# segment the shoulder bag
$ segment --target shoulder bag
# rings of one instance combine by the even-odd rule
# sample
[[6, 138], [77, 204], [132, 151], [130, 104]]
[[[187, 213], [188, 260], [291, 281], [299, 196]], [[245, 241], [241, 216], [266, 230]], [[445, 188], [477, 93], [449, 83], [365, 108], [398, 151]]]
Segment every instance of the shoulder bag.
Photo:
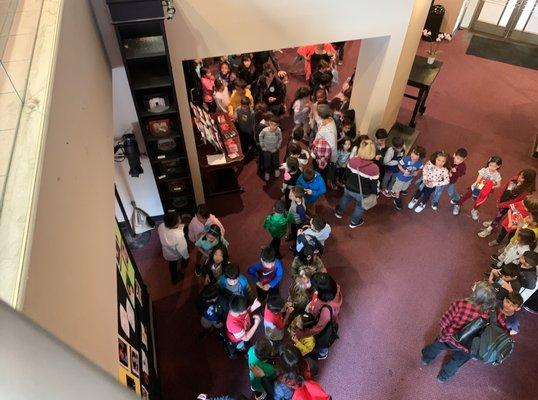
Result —
[[375, 194], [371, 194], [367, 196], [364, 196], [363, 194], [361, 180], [359, 173], [357, 173], [360, 194], [362, 199], [362, 208], [366, 210], [368, 210], [374, 207], [377, 203], [377, 195]]

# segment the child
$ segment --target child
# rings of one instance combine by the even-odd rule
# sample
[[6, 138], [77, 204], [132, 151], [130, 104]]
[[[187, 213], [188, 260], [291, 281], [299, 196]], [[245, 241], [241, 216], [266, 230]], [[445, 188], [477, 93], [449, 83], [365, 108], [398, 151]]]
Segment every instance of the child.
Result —
[[298, 158], [292, 157], [290, 155], [287, 159], [285, 164], [280, 168], [284, 170], [284, 177], [282, 186], [282, 190], [284, 195], [283, 199], [285, 204], [285, 208], [289, 209], [291, 205], [291, 198], [290, 193], [291, 189], [295, 186], [298, 179], [300, 175], [300, 168]]
[[253, 87], [258, 78], [259, 74], [256, 68], [252, 62], [251, 54], [243, 54], [241, 57], [241, 64], [238, 70], [237, 77], [241, 79], [246, 82], [247, 86], [251, 89], [253, 89]]
[[307, 87], [302, 87], [297, 90], [294, 100], [292, 102], [292, 106], [289, 113], [293, 115], [294, 125], [294, 131], [299, 128], [303, 128], [303, 136], [304, 132], [308, 132], [309, 128], [310, 100], [311, 90]]
[[283, 340], [284, 334], [284, 330], [287, 324], [290, 314], [293, 310], [293, 308], [289, 303], [288, 306], [280, 296], [271, 296], [267, 299], [267, 303], [264, 312], [264, 326], [266, 338], [274, 342], [279, 342]]
[[294, 186], [290, 192], [290, 196], [291, 204], [289, 209], [289, 213], [293, 216], [293, 220], [290, 225], [290, 233], [286, 241], [295, 241], [297, 238], [297, 232], [300, 227], [304, 225], [307, 219], [306, 214], [306, 208], [304, 204], [304, 198], [305, 192], [303, 188], [298, 186]]
[[383, 159], [384, 170], [385, 172], [383, 180], [381, 185], [382, 193], [388, 197], [392, 197], [390, 192], [394, 179], [392, 179], [394, 174], [398, 173], [400, 170], [398, 166], [400, 161], [405, 156], [404, 141], [401, 136], [395, 136], [392, 140], [392, 146], [388, 148]]
[[267, 396], [261, 382], [261, 378], [255, 377], [250, 368], [257, 367], [263, 370], [265, 378], [270, 380], [272, 382], [276, 377], [276, 371], [270, 360], [274, 357], [274, 350], [271, 341], [265, 338], [261, 338], [256, 341], [255, 346], [251, 347], [248, 352], [249, 376], [251, 384], [251, 388], [255, 393], [255, 399], [263, 399]]
[[426, 207], [431, 195], [437, 186], [447, 185], [449, 182], [449, 170], [445, 167], [448, 155], [442, 151], [438, 151], [433, 153], [429, 160], [423, 168], [423, 182], [408, 205], [408, 209], [412, 209], [419, 202], [418, 206], [414, 209], [416, 213], [420, 213]]
[[448, 185], [443, 185], [437, 186], [432, 197], [432, 208], [435, 212], [438, 208], [439, 199], [446, 187], [452, 205], [456, 205], [459, 200], [459, 196], [456, 190], [456, 184], [459, 179], [466, 174], [466, 167], [465, 160], [468, 154], [467, 150], [464, 148], [459, 148], [453, 155], [448, 166], [450, 179]]
[[321, 137], [317, 137], [312, 143], [311, 148], [311, 155], [313, 159], [314, 169], [319, 172], [323, 175], [326, 181], [327, 178], [327, 168], [331, 159], [332, 154], [332, 150], [330, 145], [327, 140]]
[[522, 255], [527, 251], [533, 250], [536, 239], [535, 233], [529, 229], [520, 229], [515, 236], [515, 240], [510, 242], [498, 256], [494, 253], [491, 257], [497, 268], [501, 268], [504, 264], [517, 263]]
[[313, 160], [312, 159], [307, 145], [302, 141], [303, 135], [303, 128], [296, 128], [293, 133], [292, 139], [289, 143], [287, 149], [287, 157], [292, 157], [297, 159], [299, 163], [299, 167], [300, 171], [303, 171], [305, 167], [309, 166], [312, 167]]
[[240, 101], [241, 106], [235, 110], [234, 121], [239, 134], [242, 150], [245, 157], [249, 159], [255, 146], [254, 135], [255, 121], [254, 116], [254, 112], [251, 107], [251, 101], [247, 97], [243, 97]]
[[291, 273], [292, 277], [303, 276], [308, 279], [316, 273], [321, 272], [327, 272], [322, 260], [318, 255], [315, 248], [309, 244], [305, 244], [303, 248], [299, 251], [297, 255], [294, 259], [291, 265]]
[[348, 138], [353, 142], [355, 139], [355, 134], [352, 133], [352, 129], [353, 123], [348, 119], [343, 119], [342, 123], [341, 124], [341, 128], [339, 132], [337, 142], [341, 143], [341, 142], [347, 138]]
[[339, 147], [338, 152], [338, 156], [336, 168], [336, 184], [340, 187], [344, 187], [345, 174], [347, 167], [347, 165], [351, 155], [352, 140], [349, 138], [345, 138], [342, 143]]
[[201, 68], [201, 81], [203, 101], [204, 104], [210, 112], [215, 112], [216, 108], [215, 102], [213, 96], [214, 89], [215, 83], [215, 78], [211, 72], [208, 68]]
[[376, 156], [374, 159], [374, 163], [378, 166], [380, 173], [379, 178], [382, 183], [383, 180], [385, 167], [383, 163], [384, 158], [387, 151], [386, 142], [388, 136], [388, 132], [384, 129], [378, 129], [375, 133]]
[[509, 331], [510, 335], [517, 335], [520, 331], [520, 325], [518, 317], [516, 313], [520, 310], [523, 303], [523, 298], [518, 292], [512, 291], [503, 299], [502, 310], [506, 318], [506, 327]]
[[216, 79], [214, 89], [215, 87], [215, 92], [213, 96], [216, 106], [216, 112], [228, 113], [228, 108], [230, 101], [230, 96], [227, 85], [223, 82]]
[[223, 243], [219, 243], [212, 249], [210, 254], [206, 261], [196, 273], [197, 276], [203, 276], [205, 279], [205, 284], [214, 284], [219, 281], [224, 272], [225, 267], [229, 264], [229, 260], [227, 248]]
[[293, 315], [298, 315], [304, 312], [306, 307], [310, 301], [312, 295], [312, 291], [311, 287], [310, 278], [303, 273], [297, 276], [294, 281], [290, 288], [289, 294], [288, 301], [293, 307]]
[[302, 187], [305, 191], [305, 204], [307, 211], [310, 216], [316, 215], [316, 205], [321, 196], [326, 193], [326, 188], [324, 180], [318, 172], [314, 172], [312, 168], [305, 168], [300, 176], [297, 181], [297, 186]]
[[242, 296], [246, 298], [249, 304], [254, 298], [254, 296], [247, 279], [244, 275], [240, 274], [240, 270], [237, 264], [230, 263], [225, 266], [224, 270], [224, 274], [219, 278], [218, 285], [224, 293], [229, 297], [236, 295]]
[[279, 149], [282, 143], [282, 133], [279, 127], [279, 118], [273, 114], [269, 114], [267, 120], [268, 126], [262, 130], [259, 136], [260, 147], [262, 151], [263, 169], [265, 173], [264, 176], [264, 180], [267, 181], [270, 179], [270, 174], [274, 173], [275, 178], [280, 176], [278, 154]]
[[498, 170], [502, 165], [502, 159], [498, 156], [491, 156], [485, 167], [479, 170], [477, 178], [473, 184], [469, 187], [463, 196], [454, 207], [454, 215], [458, 215], [461, 207], [465, 201], [472, 197], [474, 203], [471, 212], [471, 216], [473, 220], [477, 221], [479, 217], [478, 207], [480, 207], [487, 199], [493, 190], [500, 187], [501, 177]]
[[244, 96], [250, 100], [250, 104], [254, 104], [252, 95], [249, 89], [246, 88], [246, 83], [240, 79], [236, 79], [234, 86], [235, 87], [230, 97], [230, 102], [228, 108], [229, 117], [233, 117], [236, 109], [240, 107], [241, 100]]
[[290, 328], [290, 337], [293, 342], [294, 346], [300, 351], [302, 356], [304, 356], [310, 353], [314, 350], [315, 346], [315, 340], [314, 336], [305, 336], [299, 339], [297, 337], [295, 332], [298, 330], [309, 329], [315, 326], [316, 322], [316, 319], [314, 315], [310, 313], [302, 313], [296, 317], [292, 322]]
[[311, 236], [316, 238], [323, 247], [324, 247], [326, 241], [331, 233], [331, 229], [330, 225], [326, 223], [325, 219], [320, 215], [315, 215], [310, 221], [310, 226], [303, 230], [299, 229], [298, 234], [303, 234]]
[[[538, 211], [538, 198], [534, 196], [528, 196], [524, 199], [525, 200], [510, 204], [508, 212], [501, 222], [501, 229], [496, 239], [488, 243], [489, 246], [496, 246], [503, 242], [503, 241], [508, 234], [510, 239], [519, 228], [528, 225], [532, 220], [534, 223], [534, 216]], [[533, 229], [530, 225], [527, 227]]]
[[322, 89], [328, 93], [329, 92], [333, 77], [331, 73], [331, 63], [324, 60], [321, 60], [318, 65], [316, 71], [312, 74], [311, 79], [311, 86], [312, 92]]
[[214, 285], [206, 285], [202, 290], [199, 297], [196, 302], [196, 306], [201, 316], [201, 324], [204, 329], [221, 328], [226, 318], [226, 313], [227, 307], [222, 306], [224, 299], [220, 294], [218, 288]]
[[199, 238], [195, 245], [199, 252], [203, 255], [204, 259], [208, 257], [212, 249], [220, 243], [222, 243], [226, 248], [228, 245], [228, 243], [224, 237], [222, 236], [220, 227], [215, 224], [208, 227], [206, 233]]
[[484, 229], [478, 233], [478, 236], [483, 238], [489, 236], [493, 230], [501, 221], [508, 211], [511, 204], [519, 202], [535, 191], [536, 170], [530, 169], [524, 169], [505, 183], [500, 191], [500, 197], [499, 202], [497, 205], [497, 212], [494, 219], [483, 223]]
[[248, 272], [256, 286], [257, 296], [260, 301], [264, 301], [270, 295], [277, 295], [279, 292], [279, 285], [282, 279], [283, 273], [283, 267], [281, 262], [276, 257], [274, 249], [270, 247], [264, 247], [261, 253], [260, 262], [253, 264], [248, 268]]
[[217, 74], [217, 79], [226, 84], [226, 86], [230, 87], [230, 83], [232, 82], [231, 75], [230, 67], [227, 61], [222, 61], [219, 67], [219, 71]]
[[273, 208], [273, 212], [264, 219], [263, 227], [271, 234], [272, 239], [270, 246], [274, 250], [276, 258], [282, 258], [280, 251], [281, 238], [286, 234], [288, 224], [293, 222], [294, 218], [290, 213], [286, 211], [284, 202], [280, 200], [277, 200]]
[[[402, 158], [397, 165], [398, 171], [394, 176], [394, 182], [391, 190], [387, 190], [388, 194], [384, 193], [385, 195], [394, 197], [394, 204], [397, 210], [401, 210], [402, 206], [400, 197], [400, 193], [409, 187], [414, 177], [418, 175], [419, 171], [423, 168], [423, 160], [426, 152], [424, 148], [420, 146], [416, 146], [411, 152], [411, 154]], [[387, 173], [392, 176], [392, 170], [386, 169], [385, 181], [387, 179]], [[390, 147], [387, 152], [389, 155]]]
[[226, 335], [228, 339], [234, 346], [234, 352], [232, 352], [232, 358], [235, 354], [235, 351], [245, 351], [250, 340], [255, 333], [261, 321], [261, 317], [258, 315], [251, 315], [261, 304], [256, 301], [249, 307], [247, 305], [247, 299], [241, 296], [232, 296], [229, 303], [229, 311], [226, 320]]

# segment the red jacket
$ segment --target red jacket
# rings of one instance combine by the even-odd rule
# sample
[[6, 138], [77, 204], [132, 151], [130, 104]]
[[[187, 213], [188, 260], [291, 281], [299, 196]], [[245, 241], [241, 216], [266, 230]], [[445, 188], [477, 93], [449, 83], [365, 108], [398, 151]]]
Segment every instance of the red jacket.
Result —
[[[524, 205], [522, 200], [518, 202], [512, 204], [508, 207], [512, 212], [512, 224], [517, 223], [525, 218], [529, 215], [529, 212]], [[508, 218], [508, 213], [503, 219], [501, 223], [505, 230], [509, 232], [515, 231], [516, 228], [512, 228], [507, 224], [509, 223]]]
[[[510, 204], [516, 203], [525, 199], [530, 193], [526, 191], [522, 191], [518, 196], [512, 199], [507, 200], [503, 202], [498, 201], [497, 207], [500, 208], [509, 208]], [[509, 184], [512, 182], [517, 182], [518, 175], [516, 175], [509, 180], [501, 187], [499, 197], [500, 199], [507, 189]]]

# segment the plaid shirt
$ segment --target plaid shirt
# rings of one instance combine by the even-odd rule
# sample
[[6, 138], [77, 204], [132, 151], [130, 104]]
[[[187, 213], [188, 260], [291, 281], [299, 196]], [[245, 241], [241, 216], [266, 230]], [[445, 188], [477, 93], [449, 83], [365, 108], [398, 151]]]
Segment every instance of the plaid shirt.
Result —
[[332, 150], [329, 144], [324, 138], [319, 138], [314, 140], [311, 146], [311, 150], [313, 157], [316, 161], [320, 169], [324, 169], [327, 165], [331, 158]]
[[[476, 318], [481, 317], [485, 319], [489, 319], [489, 311], [480, 312], [479, 308], [467, 300], [464, 299], [453, 302], [443, 316], [441, 317], [440, 324], [441, 329], [439, 339], [442, 342], [447, 342], [466, 352], [470, 351], [466, 347], [456, 342], [451, 336]], [[506, 327], [505, 316], [501, 309], [497, 310], [498, 322], [504, 329]]]

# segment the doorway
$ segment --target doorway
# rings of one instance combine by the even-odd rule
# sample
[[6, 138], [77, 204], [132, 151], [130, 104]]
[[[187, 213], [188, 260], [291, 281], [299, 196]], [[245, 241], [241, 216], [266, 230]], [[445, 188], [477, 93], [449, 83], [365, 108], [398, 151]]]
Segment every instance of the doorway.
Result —
[[472, 31], [484, 33], [500, 37], [509, 40], [538, 45], [538, 0], [479, 0], [472, 22], [470, 27]]

